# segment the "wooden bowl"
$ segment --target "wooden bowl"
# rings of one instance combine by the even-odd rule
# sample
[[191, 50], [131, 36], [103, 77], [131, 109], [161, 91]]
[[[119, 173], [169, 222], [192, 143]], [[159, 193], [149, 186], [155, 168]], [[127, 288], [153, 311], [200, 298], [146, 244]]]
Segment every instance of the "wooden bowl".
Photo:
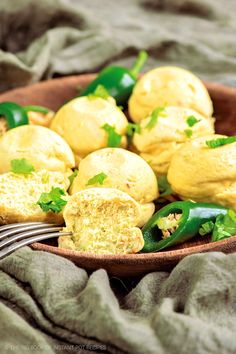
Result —
[[[145, 254], [125, 255], [120, 256], [114, 255], [96, 255], [57, 248], [55, 241], [50, 241], [43, 243], [36, 243], [32, 245], [33, 249], [46, 251], [63, 256], [71, 260], [79, 266], [88, 270], [95, 270], [101, 268], [106, 269], [111, 275], [120, 276], [139, 276], [151, 271], [162, 270], [168, 270], [172, 268], [183, 258], [188, 255], [200, 252], [219, 251], [226, 253], [233, 253], [236, 249], [236, 236], [213, 243], [209, 243], [209, 239], [199, 237], [186, 243], [174, 248], [156, 253]], [[73, 76], [46, 81], [29, 86], [9, 91], [0, 95], [0, 102], [5, 101], [13, 101], [23, 105], [33, 104], [40, 105], [44, 105], [56, 111], [63, 103], [77, 95], [76, 86], [84, 87], [94, 78], [95, 74]], [[227, 87], [216, 83], [205, 83], [214, 104], [214, 115], [216, 118], [216, 132], [229, 135], [236, 135], [236, 89]]]

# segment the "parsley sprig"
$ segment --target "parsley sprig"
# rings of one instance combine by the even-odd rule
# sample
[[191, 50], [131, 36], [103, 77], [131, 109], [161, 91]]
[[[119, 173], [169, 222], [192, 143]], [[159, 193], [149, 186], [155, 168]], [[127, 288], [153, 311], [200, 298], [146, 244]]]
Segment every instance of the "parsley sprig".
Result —
[[229, 209], [225, 215], [221, 214], [217, 216], [215, 222], [211, 221], [206, 222], [202, 225], [201, 226], [199, 230], [199, 234], [203, 236], [212, 233], [211, 240], [212, 242], [219, 241], [226, 238], [236, 235], [236, 212], [233, 210]]
[[21, 159], [15, 159], [11, 160], [10, 165], [11, 163], [11, 172], [18, 174], [30, 174], [35, 171], [35, 169], [34, 167], [27, 159], [23, 158]]
[[66, 200], [61, 197], [65, 195], [65, 191], [62, 189], [58, 187], [52, 187], [51, 191], [48, 193], [42, 193], [37, 203], [44, 212], [48, 212], [51, 211], [55, 213], [58, 213], [62, 211], [63, 207], [67, 204]]

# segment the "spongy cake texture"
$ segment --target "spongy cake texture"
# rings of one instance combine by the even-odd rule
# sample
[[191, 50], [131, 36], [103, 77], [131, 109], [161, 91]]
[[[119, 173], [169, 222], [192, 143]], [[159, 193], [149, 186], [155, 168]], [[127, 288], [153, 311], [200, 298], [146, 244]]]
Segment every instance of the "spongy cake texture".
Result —
[[129, 112], [133, 121], [138, 122], [146, 117], [157, 107], [163, 107], [168, 105], [186, 107], [193, 109], [201, 114], [205, 116], [211, 116], [213, 111], [213, 106], [209, 95], [205, 87], [198, 77], [188, 71], [178, 67], [161, 67], [154, 69], [143, 75], [136, 85], [129, 101]]
[[45, 221], [55, 223], [63, 223], [63, 218], [62, 213], [57, 214], [52, 212], [43, 212], [37, 202], [43, 192], [49, 193], [52, 187], [58, 187], [66, 191], [69, 185], [69, 181], [65, 174], [58, 172], [52, 172], [43, 170], [38, 172], [34, 172], [28, 175], [10, 173], [0, 174], [0, 224], [5, 224], [21, 222], [40, 221]]
[[[81, 190], [93, 187], [108, 188], [116, 188], [128, 194], [143, 206], [143, 214], [139, 224], [141, 226], [151, 217], [154, 211], [154, 204], [152, 203], [158, 196], [158, 185], [156, 177], [153, 171], [146, 161], [136, 154], [121, 148], [104, 148], [90, 154], [80, 162], [78, 175], [74, 180], [69, 193], [73, 194]], [[104, 173], [107, 177], [104, 179], [103, 184], [89, 185], [88, 181], [100, 173]]]
[[63, 248], [67, 248], [79, 251], [101, 254], [116, 254], [135, 253], [139, 251], [143, 248], [144, 243], [141, 230], [136, 227], [140, 217], [140, 209], [138, 204], [135, 200], [125, 193], [116, 189], [110, 188], [92, 188], [78, 192], [71, 197], [66, 206], [63, 213], [66, 225], [65, 231], [73, 232], [73, 236], [63, 236], [59, 238], [59, 247]]
[[41, 126], [31, 125], [24, 125], [7, 131], [0, 139], [0, 173], [5, 173], [11, 171], [11, 160], [25, 158], [38, 170], [46, 169], [50, 171], [57, 171], [64, 172], [74, 167], [75, 162], [73, 153], [66, 141], [50, 129]]
[[122, 136], [121, 146], [126, 147], [126, 139], [125, 135], [128, 123], [126, 116], [115, 104], [114, 99], [110, 97], [109, 99], [97, 98], [79, 97], [69, 102], [60, 109], [56, 114], [51, 124], [51, 128], [64, 138], [68, 143], [72, 149], [75, 155], [77, 160], [84, 157], [93, 151], [103, 148], [107, 146], [108, 136], [106, 131], [102, 128], [104, 124], [108, 124], [114, 128], [116, 132]]
[[226, 137], [216, 134], [195, 139], [183, 145], [174, 156], [171, 161], [167, 177], [173, 191], [177, 193], [182, 199], [191, 199], [198, 202], [203, 201], [217, 203], [236, 210], [236, 143], [227, 144], [216, 148], [211, 148], [207, 146], [206, 141], [213, 140]]
[[[182, 144], [186, 142], [190, 139], [205, 135], [214, 134], [214, 119], [211, 117], [206, 117], [191, 109], [183, 107], [171, 106], [167, 106], [160, 114], [155, 125], [151, 129], [147, 128], [151, 118], [150, 116], [140, 122], [141, 132], [139, 133], [135, 133], [133, 139], [133, 144], [137, 150], [137, 151], [150, 165], [157, 174], [166, 174], [168, 170], [171, 159], [175, 152], [180, 148]], [[189, 117], [195, 118], [196, 122], [193, 126], [189, 127], [188, 120]]]

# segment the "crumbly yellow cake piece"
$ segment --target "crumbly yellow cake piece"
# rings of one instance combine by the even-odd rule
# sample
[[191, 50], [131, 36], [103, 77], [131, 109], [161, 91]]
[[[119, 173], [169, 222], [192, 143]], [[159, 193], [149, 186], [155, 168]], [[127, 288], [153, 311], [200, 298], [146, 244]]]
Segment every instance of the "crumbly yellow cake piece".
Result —
[[118, 254], [137, 253], [143, 248], [144, 242], [141, 230], [137, 226], [140, 219], [140, 208], [138, 203], [131, 197], [127, 194], [119, 190], [111, 188], [91, 188], [76, 193], [71, 197], [66, 206], [63, 213], [66, 225], [65, 231], [71, 231], [74, 236], [64, 236], [59, 238], [59, 247], [80, 251], [101, 254]]
[[49, 193], [52, 187], [58, 187], [66, 191], [69, 186], [69, 182], [68, 178], [64, 173], [58, 172], [52, 172], [44, 170], [32, 173], [27, 175], [21, 174], [16, 174], [11, 172], [2, 174], [0, 174], [0, 224], [5, 224], [19, 222], [42, 221], [46, 221], [54, 223], [63, 223], [63, 218], [62, 213], [57, 214], [52, 212], [44, 213], [37, 203], [42, 193]]

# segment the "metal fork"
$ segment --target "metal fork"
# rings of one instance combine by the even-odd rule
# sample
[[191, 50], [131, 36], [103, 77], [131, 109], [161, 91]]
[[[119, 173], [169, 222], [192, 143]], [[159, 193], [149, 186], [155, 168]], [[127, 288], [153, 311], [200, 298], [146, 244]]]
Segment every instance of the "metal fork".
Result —
[[70, 232], [61, 232], [63, 226], [48, 223], [40, 222], [32, 222], [28, 223], [20, 223], [5, 225], [0, 227], [0, 259], [2, 259], [6, 256], [18, 249], [22, 247], [33, 243], [39, 241], [51, 238], [62, 236], [68, 236], [73, 234]]

